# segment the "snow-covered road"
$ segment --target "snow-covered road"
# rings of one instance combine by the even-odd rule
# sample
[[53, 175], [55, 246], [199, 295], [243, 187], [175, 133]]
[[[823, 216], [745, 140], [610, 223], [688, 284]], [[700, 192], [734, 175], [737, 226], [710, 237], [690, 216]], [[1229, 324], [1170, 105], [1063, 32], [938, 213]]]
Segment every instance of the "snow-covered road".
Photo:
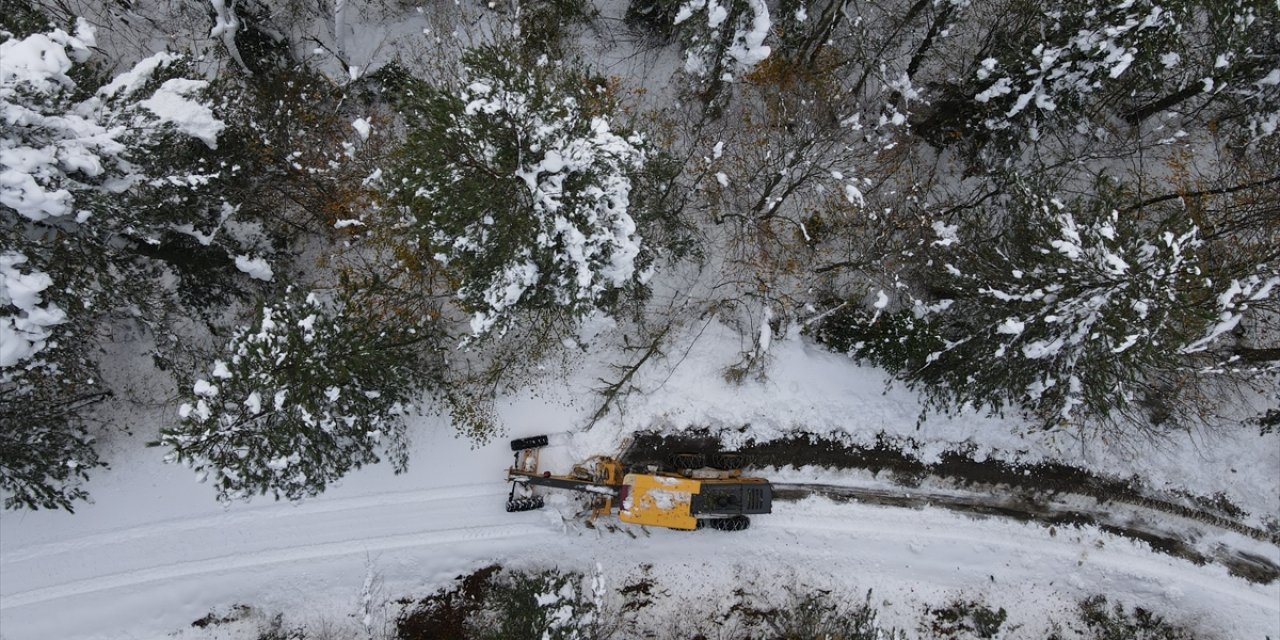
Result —
[[[1280, 585], [1255, 586], [1215, 566], [1199, 567], [1093, 529], [1048, 529], [999, 519], [976, 519], [948, 512], [838, 503], [820, 498], [777, 503], [774, 514], [756, 518], [753, 529], [743, 533], [638, 531], [636, 537], [567, 525], [556, 509], [507, 515], [502, 508], [506, 485], [496, 479], [425, 490], [325, 497], [297, 505], [264, 503], [178, 518], [148, 520], [57, 539], [5, 537], [0, 558], [0, 631], [7, 640], [156, 637], [186, 626], [213, 610], [244, 602], [291, 611], [303, 603], [339, 611], [352, 600], [370, 567], [380, 575], [391, 596], [421, 594], [456, 574], [484, 563], [550, 563], [584, 569], [599, 561], [616, 584], [643, 562], [656, 566], [654, 574], [678, 581], [767, 580], [783, 566], [808, 582], [827, 580], [887, 596], [972, 591], [1033, 620], [1035, 607], [1097, 592], [1160, 600], [1168, 607], [1213, 612], [1216, 626], [1241, 638], [1280, 633]], [[479, 458], [498, 457], [499, 451], [484, 451]]]
[[[1071, 619], [1077, 600], [1096, 594], [1159, 612], [1225, 639], [1280, 638], [1280, 582], [1260, 586], [1229, 574], [1221, 564], [1197, 565], [1092, 527], [1047, 527], [994, 517], [979, 518], [932, 507], [910, 509], [817, 498], [775, 503], [775, 513], [753, 519], [753, 528], [741, 533], [652, 531], [628, 534], [586, 529], [560, 516], [572, 507], [554, 500], [542, 511], [506, 514], [503, 473], [512, 455], [504, 439], [476, 448], [434, 417], [413, 426], [412, 467], [400, 476], [381, 465], [356, 472], [321, 496], [294, 505], [266, 498], [224, 506], [184, 468], [162, 464], [155, 450], [142, 447], [149, 433], [110, 443], [113, 468], [94, 479], [92, 503], [78, 506], [77, 512], [0, 512], [0, 637], [4, 640], [59, 640], [166, 637], [213, 612], [244, 604], [297, 619], [349, 618], [357, 613], [366, 576], [375, 575], [385, 601], [424, 596], [460, 575], [495, 562], [514, 568], [560, 567], [590, 573], [599, 562], [608, 584], [618, 587], [645, 571], [671, 593], [707, 594], [695, 602], [709, 611], [726, 604], [713, 596], [741, 588], [782, 599], [795, 584], [859, 595], [873, 589], [886, 624], [914, 629], [922, 610], [961, 597], [1008, 610], [1008, 628], [1045, 629], [1048, 622]], [[675, 377], [655, 383], [630, 407], [626, 421], [606, 421], [543, 453], [544, 468], [561, 469], [592, 454], [610, 453], [635, 430], [679, 417], [681, 424], [750, 424], [753, 438], [781, 437], [785, 424], [801, 423], [828, 430], [840, 424], [867, 439], [882, 425], [943, 443], [1000, 436], [1005, 424], [971, 418], [913, 427], [918, 410], [901, 392], [883, 393], [881, 378], [794, 340], [775, 345], [776, 361], [768, 382], [720, 387], [715, 357], [694, 353]], [[586, 422], [593, 406], [578, 400], [597, 372], [584, 368], [577, 379], [550, 382], [535, 393], [505, 399], [499, 408], [514, 437], [556, 432]], [[1271, 503], [1275, 490], [1263, 479], [1275, 453], [1261, 450], [1259, 463], [1194, 467], [1190, 485], [1210, 494], [1226, 480], [1255, 512]], [[789, 468], [779, 481], [816, 484], [847, 484], [836, 472]], [[169, 413], [124, 416], [122, 423], [162, 425]], [[1259, 451], [1241, 445], [1214, 454], [1229, 457]], [[1266, 546], [1266, 560], [1280, 565], [1280, 548]], [[1005, 435], [1000, 445], [1011, 451], [1021, 438]]]

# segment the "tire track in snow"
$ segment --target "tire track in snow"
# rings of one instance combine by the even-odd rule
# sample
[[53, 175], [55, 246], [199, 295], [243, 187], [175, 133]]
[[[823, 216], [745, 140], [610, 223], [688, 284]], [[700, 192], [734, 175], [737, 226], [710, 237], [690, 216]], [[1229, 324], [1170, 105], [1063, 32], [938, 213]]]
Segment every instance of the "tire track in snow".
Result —
[[[1227, 598], [1244, 600], [1260, 611], [1274, 611], [1280, 615], [1280, 604], [1270, 592], [1256, 588], [1241, 589], [1242, 584], [1234, 580], [1189, 573], [1162, 560], [1159, 554], [1133, 553], [1129, 544], [1119, 548], [1086, 546], [1063, 535], [1046, 540], [1042, 538], [1025, 539], [1016, 535], [990, 535], [982, 525], [945, 526], [906, 527], [894, 518], [853, 518], [842, 515], [807, 513], [800, 507], [784, 519], [771, 520], [764, 518], [753, 520], [753, 528], [768, 532], [779, 531], [793, 533], [808, 531], [840, 534], [852, 542], [866, 543], [873, 541], [891, 544], [910, 545], [919, 543], [952, 545], [962, 543], [989, 548], [1003, 549], [1007, 554], [1034, 557], [1048, 555], [1074, 562], [1084, 554], [1090, 558], [1089, 562], [1164, 583], [1192, 581], [1201, 588], [1208, 588]], [[797, 548], [799, 553], [819, 553], [803, 545]], [[919, 551], [920, 562], [931, 561], [928, 554]], [[935, 562], [951, 562], [952, 555], [944, 552], [945, 561], [931, 560]]]
[[523, 524], [490, 524], [486, 525], [444, 529], [418, 533], [317, 544], [247, 553], [239, 553], [196, 561], [162, 565], [134, 571], [113, 574], [6, 595], [0, 605], [0, 611], [101, 591], [133, 587], [144, 583], [194, 577], [203, 574], [241, 570], [281, 563], [288, 563], [381, 551], [459, 543], [464, 541], [491, 540], [553, 533], [545, 527]]
[[[547, 528], [513, 521], [496, 506], [492, 515], [476, 512], [477, 501], [505, 495], [504, 485], [487, 482], [423, 490], [378, 494], [331, 500], [318, 500], [295, 505], [272, 504], [186, 519], [173, 519], [7, 550], [0, 557], [0, 575], [6, 576], [7, 588], [27, 581], [26, 588], [0, 596], [0, 611], [98, 592], [125, 589], [145, 584], [255, 568], [273, 564], [299, 562], [380, 551], [454, 544], [465, 541], [499, 539], [548, 533]], [[466, 514], [467, 526], [440, 527], [440, 522], [457, 522], [449, 513]], [[43, 568], [51, 562], [71, 569], [64, 575], [48, 574]], [[86, 575], [89, 571], [103, 571], [103, 558], [107, 560], [104, 574]], [[59, 580], [56, 584], [39, 585], [45, 579]], [[252, 546], [245, 550], [244, 537]]]
[[496, 490], [493, 482], [442, 487], [424, 490], [378, 494], [331, 500], [319, 500], [291, 505], [272, 504], [227, 511], [219, 514], [192, 518], [178, 518], [132, 527], [110, 530], [70, 539], [15, 548], [0, 553], [0, 565], [33, 560], [48, 556], [152, 538], [157, 538], [217, 527], [241, 526], [283, 519], [377, 507], [392, 506], [458, 499], [478, 498], [504, 495], [507, 489]]
[[[492, 516], [470, 517], [469, 525], [401, 534], [354, 538], [289, 547], [221, 554], [196, 560], [165, 563], [154, 566], [76, 580], [6, 595], [0, 603], [0, 612], [60, 600], [73, 603], [78, 596], [129, 589], [145, 584], [177, 581], [280, 564], [469, 542], [535, 538], [556, 546], [575, 546], [575, 540], [561, 536], [556, 529], [540, 522], [515, 522], [495, 508]], [[835, 533], [848, 540], [898, 545], [970, 544], [1007, 551], [1007, 555], [1028, 558], [1047, 553], [1061, 559], [1074, 559], [1085, 552], [1102, 565], [1149, 579], [1188, 581], [1195, 576], [1150, 553], [1136, 553], [1132, 544], [1103, 549], [1087, 548], [1069, 538], [1021, 540], [1018, 536], [990, 535], [986, 524], [973, 523], [941, 528], [934, 523], [921, 527], [914, 517], [895, 509], [876, 509], [870, 514], [807, 513], [803, 505], [787, 504], [773, 516], [755, 520], [759, 535], [804, 537], [806, 532]], [[363, 509], [414, 504], [419, 507], [418, 519], [429, 522], [440, 518], [439, 508], [474, 511], [471, 497], [497, 495], [491, 483], [434, 490], [362, 497], [311, 505], [308, 514], [323, 516], [350, 515]], [[200, 528], [215, 529], [227, 523], [222, 517], [205, 517], [195, 523], [165, 522], [158, 526], [138, 527], [88, 536], [75, 540], [39, 545], [43, 548], [59, 545], [69, 553], [94, 550], [80, 543], [91, 539], [125, 541], [173, 535]], [[1233, 598], [1245, 597], [1251, 605], [1267, 610], [1278, 608], [1270, 599], [1220, 575], [1207, 577], [1216, 591]], [[241, 520], [256, 512], [264, 522], [300, 513], [294, 508], [245, 511]], [[926, 550], [921, 562], [939, 566], [951, 561], [949, 555]], [[447, 506], [450, 501], [462, 502], [458, 507]], [[779, 549], [778, 545], [768, 544], [764, 549]], [[783, 490], [795, 486], [779, 485]]]

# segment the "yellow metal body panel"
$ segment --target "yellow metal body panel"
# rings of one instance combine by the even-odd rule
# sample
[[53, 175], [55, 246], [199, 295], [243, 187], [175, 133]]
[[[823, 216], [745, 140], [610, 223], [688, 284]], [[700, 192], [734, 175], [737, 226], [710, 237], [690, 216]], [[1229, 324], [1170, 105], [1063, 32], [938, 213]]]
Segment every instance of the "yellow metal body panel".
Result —
[[619, 520], [627, 523], [685, 530], [696, 530], [697, 521], [691, 512], [691, 496], [700, 492], [702, 483], [698, 480], [674, 477], [637, 474], [629, 474], [624, 477], [622, 484], [628, 487], [628, 494], [619, 507]]

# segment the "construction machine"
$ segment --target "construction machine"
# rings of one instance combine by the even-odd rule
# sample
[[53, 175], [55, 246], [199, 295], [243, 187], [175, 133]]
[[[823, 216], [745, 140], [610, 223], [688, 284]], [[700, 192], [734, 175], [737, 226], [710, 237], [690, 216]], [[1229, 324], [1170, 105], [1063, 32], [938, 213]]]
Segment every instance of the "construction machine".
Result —
[[672, 455], [666, 464], [626, 464], [612, 457], [599, 456], [575, 466], [568, 475], [557, 475], [539, 468], [539, 452], [550, 443], [547, 435], [511, 440], [515, 461], [506, 474], [513, 486], [506, 505], [509, 512], [533, 510], [544, 506], [544, 498], [533, 491], [536, 486], [586, 493], [592, 501], [591, 518], [615, 515], [623, 523], [690, 531], [706, 527], [720, 530], [735, 531], [746, 529], [750, 523], [749, 515], [771, 513], [772, 487], [768, 479], [744, 476], [746, 458], [736, 453], [679, 453]]

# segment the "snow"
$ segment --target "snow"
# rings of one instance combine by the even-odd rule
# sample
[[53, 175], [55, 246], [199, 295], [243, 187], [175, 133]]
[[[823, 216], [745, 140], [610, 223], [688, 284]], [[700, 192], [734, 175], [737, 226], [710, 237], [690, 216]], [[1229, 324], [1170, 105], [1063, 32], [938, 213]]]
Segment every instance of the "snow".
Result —
[[865, 199], [863, 194], [857, 187], [852, 184], [846, 184], [844, 188], [846, 199], [849, 203], [861, 207], [865, 206]]
[[728, 10], [714, 0], [707, 0], [708, 12], [707, 25], [713, 29], [718, 28], [728, 16]]
[[203, 90], [209, 84], [204, 81], [176, 78], [165, 81], [157, 91], [149, 98], [138, 104], [155, 114], [162, 123], [172, 124], [181, 132], [201, 140], [211, 149], [217, 149], [217, 138], [225, 127], [225, 123], [217, 119], [210, 108], [194, 100], [190, 96]]
[[[1230, 638], [1280, 633], [1280, 585], [1259, 586], [1228, 575], [1220, 565], [1197, 566], [1090, 527], [1045, 527], [994, 518], [973, 518], [935, 509], [907, 510], [812, 498], [798, 503], [777, 502], [771, 515], [754, 517], [752, 530], [732, 534], [651, 530], [648, 536], [599, 535], [567, 525], [555, 508], [508, 515], [502, 505], [507, 489], [499, 473], [511, 460], [505, 440], [477, 448], [453, 435], [441, 417], [417, 417], [411, 468], [403, 476], [375, 466], [355, 473], [320, 497], [297, 503], [216, 504], [206, 486], [189, 482], [186, 469], [162, 464], [152, 450], [123, 443], [89, 503], [74, 514], [39, 512], [0, 519], [0, 609], [7, 637], [81, 639], [165, 636], [220, 607], [244, 602], [293, 615], [346, 610], [372, 563], [389, 595], [425, 594], [461, 573], [495, 561], [514, 568], [556, 566], [593, 573], [598, 562], [609, 585], [620, 585], [644, 563], [652, 564], [660, 585], [706, 597], [745, 581], [780, 599], [794, 581], [855, 594], [874, 588], [876, 598], [893, 603], [884, 622], [905, 624], [912, 612], [961, 594], [1007, 608], [1011, 619], [1035, 631], [1070, 608], [1074, 600], [1100, 591], [1159, 612], [1176, 611], [1201, 620]], [[1028, 439], [1015, 421], [967, 416], [915, 424], [919, 400], [898, 387], [885, 387], [884, 373], [862, 367], [796, 337], [777, 340], [770, 350], [774, 361], [767, 380], [730, 386], [716, 372], [736, 354], [734, 332], [714, 324], [688, 349], [680, 367], [643, 372], [622, 420], [614, 417], [552, 441], [564, 443], [543, 450], [542, 467], [559, 469], [596, 453], [612, 453], [630, 430], [659, 425], [717, 426], [750, 425], [739, 437], [773, 438], [799, 426], [869, 444], [883, 428], [918, 439], [925, 459], [942, 452], [944, 443], [975, 439], [1008, 452], [1039, 446], [1043, 455], [1065, 456], [1080, 451], [1073, 442]], [[581, 391], [599, 374], [595, 365], [580, 363], [569, 376], [548, 375], [535, 389], [502, 398], [497, 408], [515, 437], [555, 432], [584, 421], [593, 408]], [[1208, 490], [1225, 481], [1266, 488], [1266, 470], [1280, 467], [1278, 457], [1237, 432], [1238, 445], [1203, 443], [1185, 450], [1195, 464], [1159, 459], [1143, 463], [1180, 472], [1168, 480]], [[776, 472], [776, 481], [848, 483], [839, 473], [808, 469]], [[1089, 455], [1090, 463], [1123, 474], [1136, 459], [1095, 449]], [[1270, 487], [1250, 508], [1280, 502]], [[734, 554], [723, 553], [724, 535], [733, 535]], [[1219, 473], [1228, 464], [1241, 473]], [[1156, 459], [1179, 453], [1154, 451]]]
[[268, 262], [262, 258], [256, 258], [246, 254], [236, 256], [235, 261], [235, 265], [237, 269], [255, 279], [266, 281], [272, 281], [274, 274]]
[[1007, 318], [999, 324], [996, 328], [997, 333], [1016, 336], [1021, 334], [1025, 328], [1025, 323], [1015, 318]]
[[1114, 62], [1114, 66], [1109, 70], [1109, 75], [1112, 79], [1117, 78], [1125, 72], [1134, 60], [1133, 52], [1127, 50], [1122, 52]]
[[1061, 350], [1065, 343], [1063, 338], [1059, 337], [1051, 340], [1040, 340], [1031, 342], [1025, 345], [1022, 350], [1025, 357], [1033, 359], [1047, 358], [1051, 358], [1057, 355]]
[[261, 395], [255, 391], [248, 396], [244, 402], [245, 407], [249, 410], [250, 414], [256, 415], [262, 411]]
[[763, 0], [746, 0], [752, 11], [752, 15], [749, 31], [737, 33], [734, 41], [727, 51], [728, 55], [735, 60], [741, 69], [749, 69], [765, 59], [771, 54], [771, 47], [762, 44], [768, 34], [772, 24], [770, 18], [768, 8]]
[[[362, 469], [321, 497], [300, 502], [220, 505], [184, 469], [160, 464], [154, 451], [139, 446], [168, 413], [133, 422], [139, 434], [110, 444], [113, 468], [94, 480], [94, 500], [73, 516], [57, 513], [4, 514], [0, 521], [0, 611], [6, 638], [137, 638], [192, 633], [190, 623], [216, 608], [244, 602], [293, 614], [345, 615], [373, 566], [391, 594], [424, 595], [457, 575], [494, 561], [515, 567], [559, 566], [593, 572], [608, 585], [618, 585], [648, 562], [672, 592], [695, 594], [674, 607], [693, 617], [743, 583], [779, 599], [797, 582], [856, 595], [874, 587], [876, 600], [893, 601], [886, 624], [915, 624], [914, 613], [956, 596], [975, 597], [1006, 608], [1027, 637], [1045, 637], [1047, 619], [1064, 619], [1073, 599], [1100, 592], [1201, 624], [1226, 638], [1280, 637], [1280, 589], [1243, 582], [1213, 564], [1199, 567], [1091, 527], [1046, 528], [994, 518], [969, 518], [935, 509], [903, 510], [817, 499], [781, 504], [742, 534], [597, 535], [567, 526], [557, 510], [506, 515], [501, 506], [507, 487], [495, 479], [511, 457], [503, 442], [473, 448], [437, 416], [416, 417], [412, 469], [399, 477], [384, 468]], [[736, 386], [723, 383], [722, 370], [739, 356], [740, 335], [714, 320], [699, 341], [681, 337], [669, 352], [686, 356], [642, 371], [622, 413], [572, 433], [566, 446], [547, 450], [546, 463], [563, 465], [596, 453], [609, 453], [632, 431], [645, 428], [725, 428], [741, 439], [777, 437], [799, 429], [831, 434], [847, 443], [872, 444], [880, 437], [917, 443], [913, 453], [930, 462], [952, 447], [973, 447], [975, 455], [1024, 460], [1063, 460], [1118, 477], [1139, 475], [1155, 486], [1207, 495], [1222, 492], [1257, 518], [1280, 513], [1280, 446], [1249, 431], [1189, 433], [1162, 447], [1083, 440], [1070, 433], [1030, 433], [1016, 417], [990, 418], [971, 413], [916, 424], [920, 399], [877, 372], [792, 335], [773, 335], [766, 319], [757, 338], [773, 359], [766, 377]], [[594, 407], [589, 390], [621, 355], [600, 346], [619, 330], [610, 318], [595, 318], [580, 339], [592, 355], [561, 376], [548, 375], [527, 391], [505, 394], [498, 403], [513, 437], [585, 426]], [[49, 165], [52, 151], [4, 148], [0, 199], [31, 220], [73, 213], [71, 193], [46, 187], [23, 168]], [[235, 46], [235, 1], [210, 0], [217, 15], [212, 34]], [[43, 297], [49, 286], [38, 281], [11, 288], [38, 310], [61, 312]], [[562, 151], [527, 166], [532, 192], [565, 157]], [[496, 299], [518, 301], [529, 274], [519, 263]], [[242, 401], [253, 413], [287, 404], [284, 390], [269, 398], [254, 392]], [[843, 481], [838, 475], [818, 469], [779, 471], [789, 481]], [[1004, 76], [977, 97], [986, 101], [1014, 91]], [[69, 154], [71, 171], [94, 172], [94, 156]], [[1122, 53], [1101, 72], [1119, 76], [1129, 64]], [[934, 222], [939, 244], [959, 241], [946, 225]], [[1027, 94], [1022, 107], [1054, 108], [1042, 95]], [[269, 265], [245, 254], [246, 265], [271, 280]], [[87, 46], [59, 48], [69, 59], [89, 55]], [[54, 84], [61, 60], [46, 46]], [[1000, 325], [1011, 335], [1024, 324], [1011, 317]], [[983, 62], [978, 77], [999, 71], [993, 59]], [[127, 77], [114, 90], [126, 95], [137, 81]], [[183, 412], [210, 415], [203, 400]], [[54, 323], [38, 325], [33, 336], [54, 331]], [[0, 52], [0, 69], [17, 59]], [[1121, 350], [1139, 336], [1122, 334]], [[1255, 299], [1239, 292], [1232, 305]], [[0, 348], [21, 344], [4, 335]], [[737, 55], [757, 56], [744, 45]]]
[[[470, 79], [462, 96], [465, 118], [458, 119], [449, 134], [470, 137], [473, 118], [483, 114], [500, 114], [519, 125], [521, 147], [529, 149], [511, 175], [523, 182], [529, 193], [532, 210], [517, 212], [533, 221], [538, 231], [517, 254], [498, 267], [490, 281], [461, 286], [460, 295], [484, 302], [470, 321], [474, 337], [493, 330], [525, 296], [525, 292], [545, 278], [558, 303], [573, 307], [594, 301], [607, 290], [622, 287], [638, 276], [635, 262], [643, 244], [629, 210], [632, 183], [628, 173], [642, 166], [647, 157], [646, 143], [640, 134], [617, 132], [615, 124], [601, 114], [588, 116], [575, 98], [562, 100], [562, 110], [530, 109], [533, 97], [542, 88], [529, 85], [532, 79], [479, 77]], [[451, 246], [452, 251], [436, 256], [446, 264], [460, 256], [475, 256], [485, 251], [490, 223], [473, 225], [463, 232], [439, 231], [434, 241]], [[555, 267], [543, 271], [533, 259], [533, 253], [547, 256]], [[488, 75], [476, 68], [475, 75]]]
[[536, 284], [540, 271], [533, 261], [509, 266], [484, 293], [485, 302], [489, 305], [490, 311], [475, 312], [470, 325], [474, 336], [489, 332], [497, 322], [501, 314], [509, 307], [515, 305], [529, 288]]
[[[75, 37], [60, 30], [0, 42], [0, 121], [5, 122], [7, 135], [0, 139], [0, 203], [34, 222], [76, 214], [79, 223], [90, 220], [85, 212], [75, 212], [73, 190], [113, 191], [113, 184], [129, 185], [138, 177], [106, 174], [108, 167], [116, 174], [128, 171], [127, 151], [121, 141], [129, 133], [146, 133], [152, 122], [124, 120], [133, 110], [133, 94], [157, 70], [177, 58], [169, 53], [149, 56], [77, 104], [70, 102], [75, 85], [68, 75], [74, 64], [88, 61], [94, 41], [93, 29], [80, 19]], [[205, 81], [176, 78], [165, 81], [152, 95], [136, 102], [137, 107], [151, 113], [160, 124], [170, 123], [181, 133], [199, 138], [212, 148], [225, 125], [213, 116], [212, 111], [193, 97], [208, 85]], [[81, 178], [94, 179], [87, 185], [80, 182]]]
[[765, 306], [760, 323], [759, 332], [757, 338], [757, 357], [768, 352], [773, 342], [774, 337], [771, 323], [774, 317], [773, 308]]
[[[736, 72], [746, 72], [771, 55], [771, 47], [763, 44], [773, 26], [765, 0], [746, 0], [746, 19], [739, 17], [736, 24], [725, 24], [729, 14], [727, 8], [715, 0], [690, 0], [680, 6], [674, 18], [674, 25], [685, 24], [698, 13], [705, 14], [705, 20], [689, 29], [694, 43], [686, 52], [685, 71], [693, 75], [704, 76], [714, 67], [716, 58], [733, 62], [729, 66]], [[721, 29], [734, 29], [728, 41], [721, 42]], [[724, 76], [731, 81], [734, 74], [726, 70]]]
[[196, 395], [212, 398], [217, 396], [219, 391], [217, 386], [212, 384], [207, 381], [202, 379], [197, 379], [193, 386], [193, 390]]
[[645, 498], [653, 502], [653, 508], [666, 511], [674, 509], [678, 505], [688, 502], [691, 498], [691, 494], [687, 492], [673, 491], [658, 489], [653, 489], [645, 494]]
[[44, 301], [43, 292], [53, 285], [53, 280], [42, 271], [25, 272], [21, 266], [29, 261], [26, 256], [14, 251], [0, 252], [0, 310], [4, 310], [4, 315], [0, 315], [0, 369], [8, 368], [29, 360], [45, 348], [54, 335], [51, 328], [66, 321], [66, 313], [54, 303]]
[[958, 225], [948, 225], [940, 221], [934, 221], [932, 224], [932, 229], [939, 239], [934, 242], [935, 245], [944, 246], [948, 246], [954, 244], [959, 241], [958, 231], [959, 229]]
[[1112, 353], [1121, 353], [1127, 350], [1136, 344], [1138, 340], [1142, 337], [1142, 334], [1133, 334], [1128, 336], [1118, 345], [1112, 349]]
[[371, 132], [371, 124], [366, 118], [358, 118], [352, 122], [352, 126], [357, 132], [361, 139], [367, 141]]
[[1006, 77], [1002, 77], [990, 86], [977, 94], [974, 99], [978, 102], [983, 103], [988, 102], [992, 99], [1012, 92], [1012, 84], [1010, 79]]
[[[1220, 337], [1235, 328], [1243, 317], [1240, 311], [1248, 307], [1247, 302], [1269, 299], [1275, 287], [1280, 286], [1280, 276], [1265, 278], [1255, 275], [1242, 279], [1233, 279], [1225, 291], [1220, 294], [1217, 301], [1220, 312], [1217, 322], [1210, 325], [1202, 337], [1181, 348], [1183, 353], [1192, 353], [1204, 350]], [[1237, 298], [1243, 299], [1237, 303]]]
[[117, 76], [110, 82], [99, 89], [97, 95], [101, 98], [123, 98], [133, 95], [158, 70], [168, 66], [182, 57], [178, 55], [167, 51], [157, 53], [139, 62], [131, 69]]
[[210, 32], [210, 36], [220, 38], [223, 45], [242, 70], [248, 73], [248, 69], [237, 47], [235, 39], [240, 26], [240, 21], [235, 12], [238, 0], [209, 0], [215, 12], [215, 23]]

